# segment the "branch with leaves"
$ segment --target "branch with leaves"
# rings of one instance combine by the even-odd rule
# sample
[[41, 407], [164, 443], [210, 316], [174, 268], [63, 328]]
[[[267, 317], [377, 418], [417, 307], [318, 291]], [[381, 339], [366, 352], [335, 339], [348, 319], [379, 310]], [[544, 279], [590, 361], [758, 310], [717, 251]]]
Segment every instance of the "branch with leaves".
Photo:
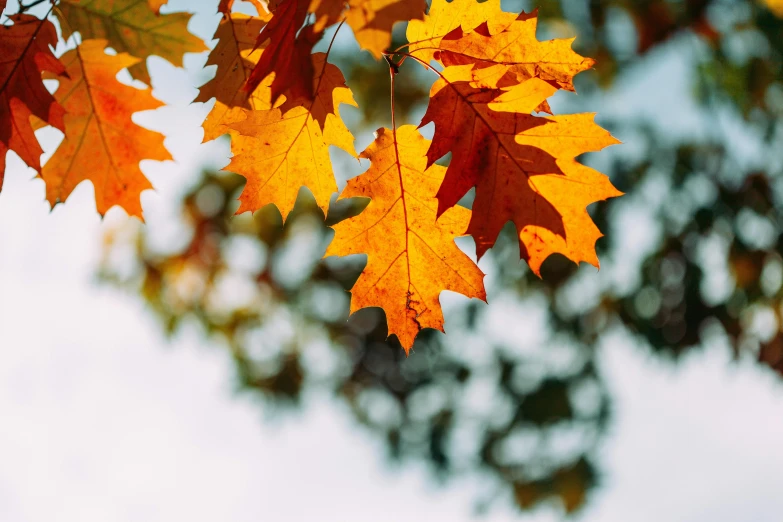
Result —
[[[230, 133], [233, 159], [226, 169], [247, 178], [237, 213], [275, 205], [286, 220], [302, 187], [308, 188], [325, 214], [337, 187], [329, 154], [330, 145], [371, 162], [368, 171], [350, 181], [341, 196], [371, 199], [363, 213], [334, 225], [335, 237], [325, 255], [367, 254], [368, 263], [352, 290], [352, 311], [371, 305], [385, 310], [390, 334], [396, 334], [407, 352], [422, 328], [444, 329], [439, 294], [447, 289], [485, 300], [482, 271], [453, 241], [467, 234], [475, 239], [478, 259], [494, 245], [502, 227], [510, 220], [516, 226], [521, 256], [537, 275], [544, 260], [553, 253], [598, 266], [594, 243], [602, 236], [585, 209], [592, 203], [621, 195], [604, 175], [577, 162], [576, 157], [618, 142], [588, 114], [553, 116], [548, 100], [558, 90], [574, 91], [573, 77], [594, 64], [571, 49], [571, 40], [537, 41], [537, 14], [503, 12], [499, 0], [433, 0], [429, 8], [424, 0], [304, 0], [254, 1], [257, 17], [233, 12], [233, 0], [220, 0], [216, 9], [223, 15], [206, 65], [217, 65], [216, 76], [201, 87], [196, 103], [217, 99], [203, 125], [205, 141]], [[49, 203], [63, 203], [78, 184], [88, 179], [94, 184], [97, 210], [102, 215], [114, 205], [141, 219], [140, 193], [152, 186], [138, 167], [141, 159], [168, 160], [161, 135], [133, 123], [131, 114], [161, 105], [148, 92], [119, 83], [116, 72], [126, 67], [134, 79], [150, 84], [146, 58], [154, 54], [181, 66], [183, 53], [205, 51], [204, 43], [187, 31], [188, 13], [159, 14], [166, 0], [59, 0], [43, 19], [25, 13], [33, 4], [8, 17], [0, 38], [0, 180], [7, 150], [14, 150], [44, 180]], [[328, 60], [336, 34], [350, 27], [359, 46], [390, 69], [392, 129], [378, 129], [375, 141], [357, 156], [353, 136], [340, 117], [339, 104], [357, 105], [341, 71]], [[394, 81], [406, 59], [434, 72], [429, 105], [419, 126], [397, 125], [394, 115]], [[34, 130], [46, 124], [65, 132], [65, 140], [44, 166]], [[64, 39], [79, 32], [80, 44], [57, 59], [51, 50], [58, 40], [50, 14], [59, 22]], [[407, 44], [390, 50], [393, 26], [407, 21]], [[313, 50], [333, 25], [335, 29], [325, 54]], [[473, 188], [476, 196], [472, 211], [457, 204]], [[60, 80], [53, 96], [43, 86], [44, 77]], [[433, 140], [426, 140], [418, 129], [434, 123]], [[450, 154], [448, 168], [435, 163]]]

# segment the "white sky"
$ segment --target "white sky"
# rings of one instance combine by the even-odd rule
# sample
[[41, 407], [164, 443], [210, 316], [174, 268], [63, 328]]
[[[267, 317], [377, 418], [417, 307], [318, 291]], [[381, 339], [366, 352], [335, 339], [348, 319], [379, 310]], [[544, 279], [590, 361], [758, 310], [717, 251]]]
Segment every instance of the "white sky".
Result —
[[[92, 186], [80, 185], [67, 204], [48, 212], [42, 182], [11, 153], [0, 203], [0, 522], [150, 522], [279, 521], [394, 522], [402, 520], [472, 521], [471, 508], [481, 485], [466, 480], [442, 489], [417, 465], [391, 469], [384, 460], [381, 442], [353, 424], [346, 409], [326, 398], [310, 397], [304, 413], [270, 422], [252, 400], [232, 393], [232, 368], [227, 356], [187, 332], [168, 344], [151, 313], [135, 298], [95, 284], [93, 278], [103, 226], [94, 211]], [[717, 350], [692, 355], [677, 367], [662, 363], [625, 340], [614, 339], [599, 357], [615, 400], [614, 422], [602, 451], [603, 484], [577, 519], [581, 522], [779, 522], [783, 505], [783, 387], [775, 376], [749, 362], [732, 364]], [[202, 107], [186, 107], [181, 98], [192, 92], [192, 76], [153, 59], [153, 70], [169, 80], [154, 87], [159, 98], [179, 104], [152, 121], [170, 136], [166, 142], [177, 161], [144, 166], [159, 192], [143, 198], [149, 220], [163, 224], [177, 194], [201, 164], [225, 164], [226, 144], [198, 145]], [[655, 98], [641, 100], [660, 109], [656, 117], [684, 117], [669, 102], [673, 88]], [[487, 521], [517, 520], [515, 512], [502, 502], [490, 512]], [[522, 519], [539, 522], [558, 520], [557, 512], [544, 507]], [[624, 104], [641, 98], [627, 93]], [[631, 83], [626, 92], [643, 87]]]

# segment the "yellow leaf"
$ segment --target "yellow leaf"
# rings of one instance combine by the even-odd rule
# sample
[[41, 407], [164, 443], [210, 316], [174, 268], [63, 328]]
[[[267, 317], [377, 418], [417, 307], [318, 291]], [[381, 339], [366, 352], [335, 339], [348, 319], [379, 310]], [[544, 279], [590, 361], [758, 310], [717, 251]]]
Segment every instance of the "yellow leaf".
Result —
[[331, 195], [337, 191], [329, 153], [329, 145], [335, 145], [355, 156], [354, 139], [340, 118], [337, 108], [342, 103], [356, 105], [341, 73], [337, 67], [326, 62], [325, 54], [318, 53], [312, 56], [315, 73], [314, 100], [302, 99], [286, 100], [283, 104], [268, 110], [246, 111], [247, 119], [229, 126], [241, 135], [232, 137], [233, 160], [226, 168], [247, 178], [247, 184], [241, 195], [238, 213], [257, 210], [269, 204], [276, 204], [284, 220], [293, 208], [300, 188], [305, 186], [312, 192], [317, 203], [326, 213]]
[[396, 335], [408, 353], [416, 336], [424, 327], [443, 331], [444, 320], [438, 297], [443, 290], [454, 291], [472, 298], [486, 299], [481, 270], [455, 245], [454, 238], [464, 235], [472, 212], [462, 207], [451, 208], [436, 220], [437, 204], [435, 193], [444, 176], [445, 168], [438, 165], [427, 166], [426, 150], [429, 144], [413, 126], [404, 126], [394, 131], [379, 128], [376, 140], [359, 156], [372, 162], [367, 172], [349, 181], [340, 198], [359, 197], [371, 198], [371, 202], [359, 216], [341, 222], [334, 226], [335, 236], [326, 252], [325, 256], [368, 255], [367, 265], [352, 289], [351, 312], [367, 307], [381, 307], [386, 313], [389, 335]]
[[408, 51], [428, 62], [433, 59], [433, 55], [439, 48], [441, 39], [455, 29], [460, 27], [467, 32], [486, 22], [494, 33], [504, 29], [517, 18], [514, 14], [503, 12], [500, 7], [500, 0], [488, 0], [482, 3], [475, 0], [433, 0], [429, 10], [423, 21], [413, 20], [408, 24], [406, 36], [410, 43]]
[[761, 0], [767, 7], [771, 11], [778, 17], [783, 18], [783, 0]]
[[107, 43], [103, 40], [86, 40], [75, 49], [67, 52], [62, 58], [69, 78], [62, 78], [54, 97], [66, 110], [64, 139], [55, 153], [44, 166], [41, 176], [46, 184], [46, 196], [51, 205], [65, 201], [77, 185], [86, 180], [94, 184], [97, 210], [103, 216], [113, 205], [119, 205], [130, 215], [142, 217], [140, 192], [153, 187], [140, 170], [139, 163], [142, 159], [163, 161], [172, 158], [163, 145], [163, 136], [134, 124], [131, 119], [132, 113], [159, 108], [163, 104], [151, 96], [149, 89], [141, 90], [119, 83], [115, 77], [120, 70], [138, 63], [138, 59], [123, 53], [114, 56], [104, 53]]
[[562, 89], [574, 91], [573, 80], [575, 75], [594, 66], [594, 60], [580, 56], [571, 49], [572, 39], [563, 39], [541, 42], [536, 39], [537, 16], [522, 13], [514, 22], [501, 31], [492, 33], [487, 22], [466, 33], [461, 27], [456, 29], [440, 40], [438, 59], [445, 65], [461, 65], [472, 64], [476, 68], [490, 67], [494, 65], [504, 65], [509, 67], [509, 72], [515, 75], [518, 82], [537, 77], [550, 82]]

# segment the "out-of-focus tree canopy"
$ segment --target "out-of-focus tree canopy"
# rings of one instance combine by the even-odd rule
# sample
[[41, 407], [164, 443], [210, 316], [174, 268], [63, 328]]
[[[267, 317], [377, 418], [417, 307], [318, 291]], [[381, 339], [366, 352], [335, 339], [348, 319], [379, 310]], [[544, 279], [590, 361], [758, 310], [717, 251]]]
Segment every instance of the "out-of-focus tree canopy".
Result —
[[[618, 151], [602, 169], [628, 197], [590, 208], [605, 237], [598, 242], [601, 273], [554, 256], [545, 262], [540, 280], [518, 262], [517, 243], [510, 229], [488, 256], [494, 275], [487, 282], [491, 305], [449, 300], [446, 336], [430, 330], [419, 337], [408, 359], [393, 337], [387, 343], [385, 319], [378, 309], [363, 310], [348, 318], [348, 290], [362, 269], [364, 258], [319, 260], [332, 233], [327, 226], [363, 209], [357, 201], [334, 203], [326, 220], [305, 190], [301, 193], [295, 210], [283, 227], [276, 208], [233, 217], [242, 179], [230, 173], [205, 174], [182, 203], [182, 215], [191, 237], [177, 248], [156, 248], [139, 225], [116, 229], [109, 234], [101, 278], [141, 293], [170, 333], [193, 321], [231, 351], [243, 390], [263, 396], [270, 405], [297, 406], [307, 388], [329, 391], [349, 405], [356, 419], [385, 440], [392, 458], [427, 460], [442, 478], [477, 473], [524, 510], [546, 499], [559, 499], [569, 513], [581, 507], [602, 473], [594, 456], [611, 416], [611, 401], [595, 363], [597, 350], [610, 335], [672, 359], [709, 344], [724, 345], [739, 355], [748, 353], [783, 375], [783, 234], [783, 184], [783, 7], [774, 0], [646, 0], [541, 0], [539, 4], [542, 37], [575, 34], [577, 51], [598, 60], [595, 71], [578, 76], [577, 87], [586, 100], [595, 99], [636, 67], [644, 67], [655, 53], [691, 53], [692, 98], [716, 132], [676, 139], [635, 115], [603, 121], [633, 152]], [[388, 97], [388, 71], [365, 54], [346, 53], [336, 56], [369, 121], [388, 117], [387, 104], [376, 100]], [[412, 71], [395, 92], [399, 119], [410, 120], [421, 113], [432, 77]], [[648, 246], [629, 260], [628, 229], [634, 215], [646, 215]], [[518, 320], [536, 330], [515, 336]], [[752, 140], [753, 157], [736, 142]], [[510, 2], [503, 7], [517, 11], [529, 5]], [[667, 78], [659, 78], [654, 90], [666, 89]], [[495, 498], [492, 494], [477, 500], [482, 506]]]

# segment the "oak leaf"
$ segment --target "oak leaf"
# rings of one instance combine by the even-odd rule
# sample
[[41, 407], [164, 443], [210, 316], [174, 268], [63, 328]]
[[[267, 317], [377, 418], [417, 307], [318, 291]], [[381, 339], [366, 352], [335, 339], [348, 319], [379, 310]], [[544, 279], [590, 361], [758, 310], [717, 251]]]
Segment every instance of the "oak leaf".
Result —
[[230, 128], [235, 130], [241, 135], [232, 137], [232, 149], [234, 156], [226, 169], [244, 176], [248, 181], [240, 197], [240, 206], [237, 212], [255, 211], [269, 204], [276, 204], [284, 220], [293, 208], [300, 188], [304, 186], [310, 190], [319, 206], [326, 213], [331, 195], [337, 191], [329, 153], [329, 145], [335, 145], [356, 157], [353, 137], [340, 118], [337, 108], [342, 103], [356, 105], [350, 90], [346, 87], [344, 77], [337, 67], [326, 62], [325, 53], [315, 53], [312, 58], [316, 73], [314, 80], [315, 99], [293, 98], [269, 110], [248, 111], [246, 120], [231, 124]]
[[396, 130], [378, 129], [376, 140], [359, 156], [371, 160], [369, 171], [349, 181], [339, 198], [360, 197], [372, 198], [369, 204], [359, 216], [334, 224], [335, 235], [324, 256], [344, 256], [354, 254], [368, 254], [367, 265], [352, 289], [351, 312], [367, 307], [383, 307], [387, 317], [389, 335], [396, 335], [407, 354], [412, 346], [416, 335], [424, 328], [443, 330], [444, 320], [438, 297], [443, 290], [455, 291], [472, 298], [487, 299], [483, 284], [484, 275], [471, 259], [457, 247], [454, 238], [464, 235], [472, 212], [462, 207], [452, 207], [436, 220], [437, 206], [435, 193], [444, 176], [445, 168], [439, 165], [428, 165], [425, 153], [429, 144], [413, 126], [403, 126]]
[[594, 244], [601, 235], [585, 210], [590, 203], [620, 195], [605, 176], [577, 163], [574, 158], [583, 153], [598, 150], [619, 142], [593, 122], [593, 114], [547, 117], [532, 116], [531, 112], [557, 89], [549, 83], [536, 77], [507, 89], [491, 89], [463, 79], [468, 66], [446, 68], [432, 89], [430, 104], [420, 125], [434, 122], [435, 128], [432, 145], [428, 152], [428, 165], [450, 152], [452, 156], [444, 181], [438, 192], [439, 214], [456, 204], [472, 187], [476, 187], [473, 216], [467, 231], [474, 237], [479, 258], [494, 244], [501, 229], [509, 220], [515, 223], [519, 236], [521, 257], [527, 261], [534, 273], [538, 274], [542, 263], [551, 253], [559, 252], [576, 262], [586, 261], [598, 267]]
[[148, 57], [154, 55], [159, 56], [177, 66], [181, 66], [184, 52], [198, 53], [208, 49], [202, 40], [188, 32], [187, 25], [192, 15], [188, 13], [171, 13], [160, 17], [150, 10], [147, 0], [61, 0], [55, 12], [60, 19], [63, 37], [67, 39], [74, 32], [79, 32], [83, 40], [90, 39], [106, 39], [110, 46], [118, 52], [124, 52], [142, 59], [129, 69], [130, 75], [150, 85], [150, 78], [146, 63]]
[[31, 116], [35, 116], [45, 123], [64, 131], [64, 109], [47, 90], [43, 83], [42, 72], [60, 75], [66, 71], [62, 64], [53, 54], [51, 49], [57, 42], [56, 29], [50, 21], [23, 14], [18, 14], [10, 17], [14, 24], [0, 27], [0, 143], [0, 189], [5, 169], [5, 156], [9, 149], [15, 151], [26, 164], [40, 172], [40, 157], [43, 152], [34, 133], [34, 128], [30, 120]]
[[236, 13], [224, 17], [215, 33], [218, 43], [209, 55], [206, 65], [217, 65], [216, 76], [201, 87], [195, 102], [206, 102], [215, 97], [216, 102], [207, 117], [203, 125], [205, 132], [204, 141], [209, 141], [229, 132], [229, 124], [244, 120], [244, 109], [267, 110], [272, 107], [269, 80], [262, 83], [250, 95], [241, 89], [264, 49], [254, 49], [256, 37], [271, 16], [265, 13], [263, 17], [254, 17]]
[[427, 5], [425, 0], [311, 0], [308, 11], [315, 15], [314, 31], [321, 31], [344, 18], [346, 22], [352, 29], [356, 39], [362, 49], [368, 50], [376, 59], [380, 59], [391, 42], [391, 35], [394, 23], [416, 19], [423, 19]]
[[338, 22], [342, 19], [342, 15], [347, 6], [347, 0], [311, 0], [307, 11], [313, 14], [315, 19], [313, 25], [315, 31], [322, 31], [328, 27]]
[[157, 14], [161, 13], [160, 12], [161, 7], [167, 4], [169, 0], [148, 0], [148, 4], [150, 8], [151, 9]]
[[539, 42], [536, 37], [537, 18], [535, 12], [531, 15], [522, 13], [514, 22], [500, 32], [492, 34], [486, 22], [467, 33], [460, 27], [443, 37], [440, 42], [438, 58], [445, 65], [457, 65], [474, 64], [475, 68], [488, 67], [499, 64], [509, 66], [508, 72], [516, 76], [516, 81], [523, 81], [530, 78], [537, 77], [550, 82], [562, 89], [574, 91], [573, 80], [575, 75], [594, 66], [594, 60], [580, 56], [571, 49], [572, 39], [562, 39]]
[[[455, 10], [451, 8], [452, 4], [441, 5], [445, 0], [436, 0], [425, 22], [409, 25], [408, 38], [412, 43], [409, 48], [416, 56], [426, 60], [434, 58], [446, 66], [472, 64], [477, 68], [505, 65], [509, 67], [508, 72], [515, 77], [515, 84], [533, 77], [540, 77], [565, 90], [574, 91], [573, 80], [575, 75], [592, 67], [595, 61], [581, 56], [572, 50], [571, 46], [574, 39], [560, 39], [538, 42], [536, 35], [538, 17], [536, 12], [516, 15], [502, 11], [498, 1], [460, 3]], [[509, 86], [511, 82], [497, 87]]]
[[[262, 17], [269, 14], [269, 10], [267, 8], [267, 2], [260, 0], [245, 0], [252, 4], [256, 9], [258, 15]], [[218, 6], [218, 12], [225, 14], [230, 14], [235, 0], [220, 0]]]
[[501, 31], [513, 23], [517, 15], [501, 11], [500, 0], [488, 0], [481, 2], [474, 0], [433, 0], [427, 14], [423, 20], [412, 20], [408, 25], [406, 35], [409, 42], [409, 52], [428, 62], [433, 59], [440, 46], [441, 39], [459, 27], [467, 33], [485, 22], [493, 33]]
[[383, 53], [390, 45], [393, 26], [398, 22], [419, 19], [423, 19], [427, 5], [425, 0], [348, 0], [349, 8], [345, 16], [346, 21], [353, 31], [357, 41], [362, 48], [368, 50], [376, 59], [380, 59]]
[[273, 102], [289, 90], [291, 97], [312, 100], [314, 95], [313, 88], [313, 80], [315, 76], [315, 70], [312, 58], [312, 49], [322, 36], [322, 32], [315, 31], [312, 25], [303, 26], [308, 14], [308, 3], [295, 0], [287, 0], [282, 2], [258, 36], [256, 42], [256, 47], [267, 46], [244, 85], [244, 90], [249, 93], [254, 91], [269, 75], [274, 75], [270, 87]]
[[123, 207], [129, 215], [142, 217], [140, 192], [153, 187], [140, 170], [139, 163], [142, 159], [164, 161], [172, 158], [163, 145], [163, 135], [136, 125], [131, 119], [132, 113], [159, 108], [163, 104], [151, 96], [149, 89], [141, 90], [118, 82], [116, 76], [120, 70], [138, 63], [139, 59], [122, 52], [114, 56], [104, 53], [107, 43], [103, 40], [87, 40], [61, 57], [70, 78], [62, 79], [55, 96], [67, 111], [65, 118], [65, 137], [55, 153], [44, 166], [41, 176], [46, 184], [46, 196], [51, 205], [64, 202], [78, 184], [87, 179], [94, 184], [97, 210], [103, 216], [114, 204]]

